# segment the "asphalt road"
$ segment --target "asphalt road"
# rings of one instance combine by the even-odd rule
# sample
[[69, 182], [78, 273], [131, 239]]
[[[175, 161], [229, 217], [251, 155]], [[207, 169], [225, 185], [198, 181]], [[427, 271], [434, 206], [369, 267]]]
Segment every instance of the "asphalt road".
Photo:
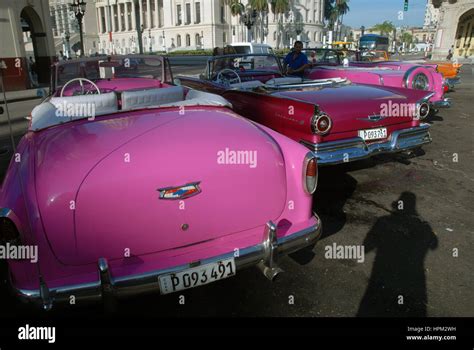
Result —
[[[452, 108], [444, 110], [430, 120], [433, 142], [423, 148], [424, 152], [413, 157], [403, 155], [385, 156], [329, 168], [321, 168], [318, 188], [314, 196], [314, 210], [320, 215], [324, 225], [323, 237], [312, 251], [308, 250], [283, 259], [280, 266], [286, 271], [273, 282], [266, 280], [258, 270], [253, 268], [243, 271], [233, 278], [180, 293], [161, 296], [156, 294], [121, 300], [115, 311], [116, 317], [126, 316], [130, 321], [137, 317], [226, 316], [470, 316], [474, 316], [473, 276], [474, 198], [474, 118], [472, 104], [474, 93], [474, 66], [463, 66], [461, 76], [461, 83], [455, 92], [448, 94], [454, 101]], [[36, 317], [41, 314], [20, 304], [6, 292], [4, 277], [0, 286], [0, 317]], [[103, 305], [77, 305], [58, 308], [47, 314], [46, 318], [95, 318], [104, 315]], [[330, 259], [325, 256], [326, 248], [334, 244], [348, 246], [365, 246], [365, 260], [359, 263], [354, 259]], [[23, 101], [10, 107], [16, 118], [30, 109]], [[399, 200], [403, 200], [403, 210], [398, 210]], [[1, 130], [3, 135], [5, 125], [2, 118]], [[180, 296], [184, 296], [184, 304], [180, 303]]]

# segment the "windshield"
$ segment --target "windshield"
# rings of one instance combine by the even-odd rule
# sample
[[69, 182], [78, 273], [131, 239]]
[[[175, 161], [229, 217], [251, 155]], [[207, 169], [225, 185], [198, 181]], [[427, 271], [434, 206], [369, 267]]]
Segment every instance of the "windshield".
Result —
[[338, 51], [334, 50], [320, 49], [303, 49], [303, 51], [306, 55], [308, 57], [308, 61], [313, 64], [339, 64], [340, 59], [339, 56], [341, 55]]
[[388, 46], [389, 42], [387, 37], [375, 35], [369, 35], [365, 36], [361, 36], [359, 43], [359, 48], [362, 49], [373, 49], [388, 50]]
[[384, 51], [374, 51], [369, 50], [365, 51], [361, 51], [360, 54], [360, 60], [363, 61], [382, 61], [386, 60], [386, 55]]
[[237, 54], [247, 54], [251, 53], [251, 51], [250, 46], [232, 46]]
[[162, 58], [158, 56], [154, 57], [145, 57], [121, 56], [119, 57], [101, 57], [60, 62], [55, 68], [54, 90], [61, 88], [64, 84], [72, 79], [80, 77], [88, 79], [95, 82], [102, 79], [133, 78], [143, 78], [164, 81], [168, 81], [169, 77], [163, 77], [163, 62]]
[[232, 70], [236, 72], [240, 75], [242, 81], [253, 80], [260, 80], [263, 82], [268, 79], [282, 75], [281, 71], [280, 62], [276, 56], [272, 55], [258, 54], [260, 55], [230, 55], [215, 57], [210, 60], [208, 66], [208, 78], [211, 79], [215, 78], [220, 74], [232, 74]]

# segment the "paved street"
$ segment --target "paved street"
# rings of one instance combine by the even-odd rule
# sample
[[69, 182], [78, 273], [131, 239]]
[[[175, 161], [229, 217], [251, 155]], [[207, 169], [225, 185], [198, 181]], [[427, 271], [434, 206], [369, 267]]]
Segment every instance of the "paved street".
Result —
[[[160, 317], [175, 316], [406, 316], [472, 316], [474, 312], [473, 286], [474, 244], [474, 118], [472, 104], [474, 93], [474, 67], [466, 64], [462, 69], [460, 84], [455, 92], [449, 94], [453, 101], [452, 108], [440, 111], [438, 115], [430, 120], [433, 143], [424, 147], [424, 153], [411, 158], [404, 155], [384, 156], [349, 164], [320, 169], [319, 186], [314, 198], [314, 209], [323, 220], [323, 237], [312, 251], [301, 252], [283, 260], [281, 266], [285, 271], [275, 282], [268, 282], [256, 268], [243, 271], [233, 278], [176, 294], [143, 296], [122, 301], [116, 311], [119, 315]], [[334, 245], [363, 245], [365, 249], [365, 261], [325, 258], [325, 247]], [[4, 272], [0, 289], [0, 307], [2, 317], [39, 315], [25, 307], [19, 308], [19, 303], [6, 292]], [[54, 309], [49, 315], [75, 318], [81, 316], [92, 318], [103, 313], [102, 305], [77, 305], [71, 307]], [[23, 118], [37, 101], [10, 103], [10, 109], [17, 135], [27, 125]], [[5, 115], [0, 118], [2, 150], [8, 145]], [[9, 158], [4, 154], [0, 159], [2, 175]], [[201, 69], [187, 70], [180, 69], [182, 73], [197, 74]], [[403, 200], [403, 210], [398, 210], [399, 200]], [[179, 296], [184, 295], [184, 306], [179, 303]]]

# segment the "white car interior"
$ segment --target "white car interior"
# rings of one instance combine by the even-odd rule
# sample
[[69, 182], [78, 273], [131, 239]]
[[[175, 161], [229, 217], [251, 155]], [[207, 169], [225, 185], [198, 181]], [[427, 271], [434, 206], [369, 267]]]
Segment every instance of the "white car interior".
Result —
[[94, 118], [101, 115], [111, 114], [120, 111], [127, 111], [148, 108], [173, 107], [186, 106], [212, 106], [233, 107], [225, 98], [218, 95], [194, 90], [189, 90], [185, 95], [185, 89], [181, 86], [173, 86], [165, 88], [157, 88], [129, 91], [123, 91], [121, 95], [121, 109], [119, 109], [117, 94], [113, 92], [98, 94], [91, 94], [71, 96], [53, 97], [37, 106], [33, 110], [31, 114], [32, 119], [30, 129], [34, 131], [71, 121], [75, 119]]

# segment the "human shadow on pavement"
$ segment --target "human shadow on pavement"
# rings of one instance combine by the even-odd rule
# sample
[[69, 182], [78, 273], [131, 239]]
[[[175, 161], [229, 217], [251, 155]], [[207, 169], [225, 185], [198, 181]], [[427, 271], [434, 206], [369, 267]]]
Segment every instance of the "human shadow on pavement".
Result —
[[424, 262], [427, 252], [436, 249], [438, 244], [437, 238], [429, 224], [420, 217], [416, 209], [416, 195], [410, 192], [403, 192], [397, 201], [392, 203], [393, 210], [391, 214], [378, 219], [367, 235], [363, 243], [366, 255], [369, 251], [377, 250], [368, 286], [359, 307], [357, 316], [370, 317], [374, 316], [417, 317], [427, 317], [427, 295]]

